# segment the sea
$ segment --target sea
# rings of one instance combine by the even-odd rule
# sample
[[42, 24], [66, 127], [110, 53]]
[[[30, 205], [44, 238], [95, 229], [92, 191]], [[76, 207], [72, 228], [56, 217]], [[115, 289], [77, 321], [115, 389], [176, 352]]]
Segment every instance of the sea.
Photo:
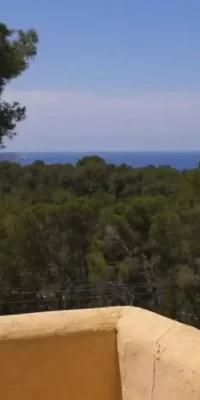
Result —
[[87, 152], [26, 152], [14, 153], [4, 151], [0, 153], [0, 160], [5, 159], [12, 161], [18, 162], [23, 165], [31, 164], [37, 160], [42, 160], [46, 164], [56, 164], [58, 163], [63, 164], [68, 163], [75, 164], [80, 159], [85, 156], [97, 155], [103, 158], [108, 163], [112, 163], [117, 165], [124, 164], [124, 163], [133, 167], [144, 167], [149, 165], [160, 166], [169, 166], [180, 170], [185, 169], [192, 169], [198, 167], [200, 160], [200, 151], [190, 151], [186, 152], [180, 151], [174, 152], [153, 151], [149, 152], [141, 151], [104, 152], [99, 151]]

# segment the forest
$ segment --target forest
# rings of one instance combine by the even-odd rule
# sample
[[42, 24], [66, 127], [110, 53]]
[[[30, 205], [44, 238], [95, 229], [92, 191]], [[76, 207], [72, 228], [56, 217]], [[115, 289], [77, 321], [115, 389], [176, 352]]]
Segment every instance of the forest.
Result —
[[81, 158], [75, 165], [68, 164], [46, 165], [40, 159], [31, 165], [22, 166], [17, 163], [2, 161], [0, 165], [0, 315], [52, 310], [122, 305], [132, 305], [145, 308], [180, 321], [199, 327], [200, 321], [200, 168], [180, 171], [167, 166], [136, 168], [125, 165], [114, 166], [95, 156]]

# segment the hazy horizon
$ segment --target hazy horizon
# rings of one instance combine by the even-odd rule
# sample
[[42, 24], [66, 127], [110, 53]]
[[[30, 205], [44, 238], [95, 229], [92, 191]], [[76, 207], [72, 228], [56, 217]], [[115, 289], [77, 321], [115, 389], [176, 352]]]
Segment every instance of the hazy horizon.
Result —
[[39, 154], [53, 154], [58, 153], [71, 154], [87, 154], [94, 155], [103, 154], [110, 153], [108, 154], [115, 153], [121, 154], [124, 153], [130, 154], [137, 153], [170, 153], [168, 154], [175, 153], [196, 153], [196, 154], [200, 153], [200, 149], [198, 150], [166, 150], [136, 150], [97, 150], [99, 149], [93, 150], [64, 150], [60, 150], [52, 151], [54, 150], [49, 151], [33, 150], [18, 150], [20, 151], [9, 150], [7, 148], [3, 149], [0, 149], [1, 153], [16, 153]]
[[200, 36], [200, 3], [192, 3], [187, 0], [180, 0], [164, 2], [157, 0], [148, 1], [144, 0], [136, 1], [128, 0], [124, 3], [118, 0], [108, 2], [89, 0], [79, 0], [58, 2], [43, 0], [40, 3], [10, 0], [1, 10], [1, 17], [10, 27], [26, 29], [32, 26], [37, 30], [40, 38], [37, 57], [31, 64], [29, 70], [13, 81], [8, 86], [3, 96], [8, 101], [18, 101], [27, 107], [27, 120], [17, 126], [18, 135], [11, 141], [6, 141], [7, 150], [19, 152], [23, 149], [38, 151], [56, 151], [63, 149], [70, 151], [92, 151], [95, 147], [99, 151], [118, 151], [131, 148], [135, 151], [185, 151], [200, 148], [200, 54], [199, 50]]

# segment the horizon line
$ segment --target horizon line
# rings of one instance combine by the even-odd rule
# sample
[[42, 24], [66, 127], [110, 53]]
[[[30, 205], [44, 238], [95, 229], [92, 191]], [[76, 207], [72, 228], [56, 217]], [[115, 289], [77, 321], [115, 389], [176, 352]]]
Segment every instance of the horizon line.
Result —
[[171, 150], [169, 149], [163, 150], [165, 149], [146, 150], [140, 149], [134, 150], [102, 150], [104, 149], [98, 150], [75, 150], [77, 149], [71, 150], [36, 150], [38, 149], [32, 150], [14, 150], [0, 149], [0, 152], [5, 153], [85, 153], [89, 154], [93, 153], [196, 153], [200, 152], [200, 149], [183, 150], [179, 149], [175, 149]]

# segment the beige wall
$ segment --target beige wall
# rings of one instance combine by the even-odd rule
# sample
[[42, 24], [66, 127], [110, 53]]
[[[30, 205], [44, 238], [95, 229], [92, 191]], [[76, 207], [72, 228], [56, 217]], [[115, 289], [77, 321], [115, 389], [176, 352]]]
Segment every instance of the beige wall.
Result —
[[90, 310], [42, 313], [16, 316], [0, 317], [0, 375], [1, 379], [0, 398], [4, 400], [33, 400], [37, 399], [52, 400], [121, 400], [121, 391], [125, 400], [200, 400], [200, 332], [193, 328], [183, 325], [141, 309], [129, 307], [123, 308], [110, 308]]
[[0, 317], [0, 378], [1, 382], [0, 393], [0, 399], [5, 400], [109, 400], [120, 400], [121, 392], [118, 365], [115, 327], [119, 311], [103, 309], [96, 312], [96, 310], [38, 314], [8, 317]]
[[118, 347], [122, 385], [123, 400], [200, 400], [200, 331], [191, 327], [181, 324], [147, 311], [135, 308], [125, 309], [118, 323]]

